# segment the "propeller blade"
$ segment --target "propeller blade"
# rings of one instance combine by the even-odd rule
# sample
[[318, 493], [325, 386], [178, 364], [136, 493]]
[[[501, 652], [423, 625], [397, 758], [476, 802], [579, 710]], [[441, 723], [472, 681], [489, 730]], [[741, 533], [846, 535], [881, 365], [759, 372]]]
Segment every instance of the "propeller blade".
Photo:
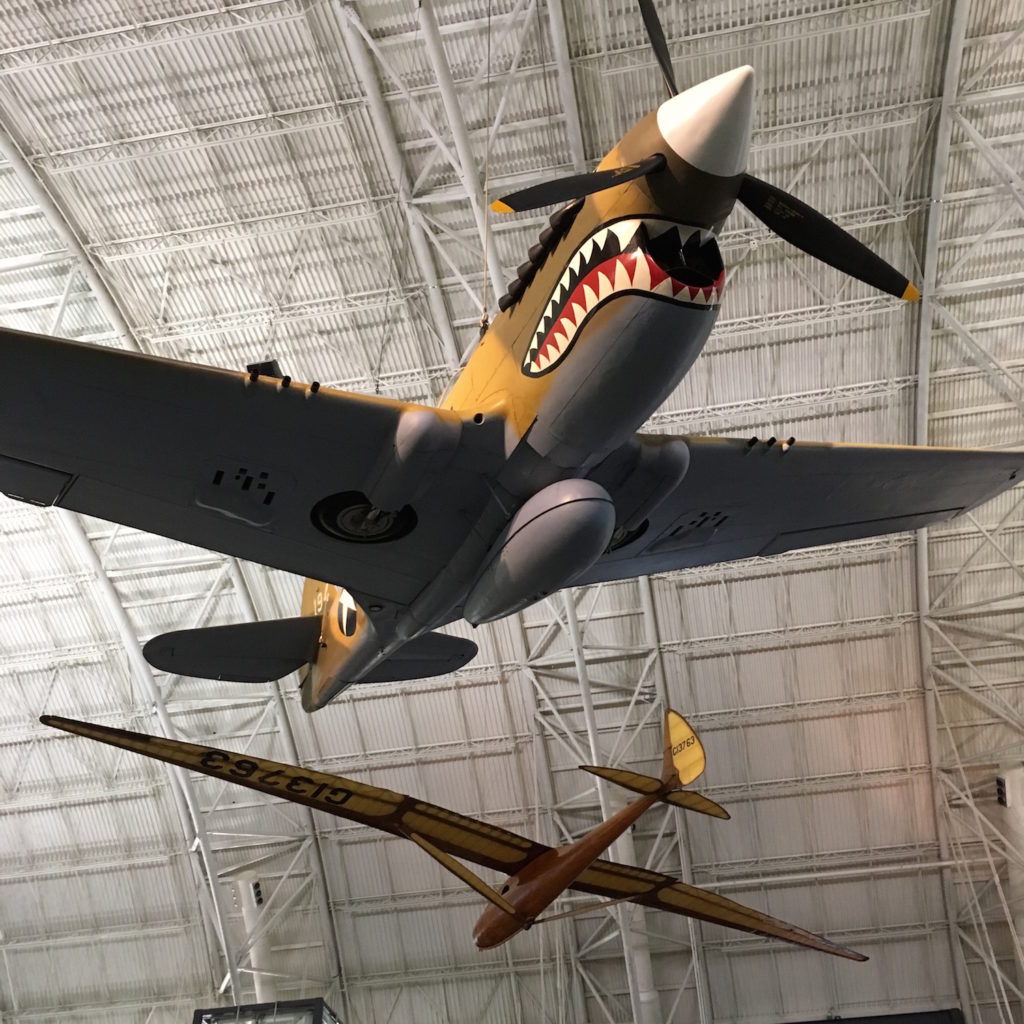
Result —
[[662, 170], [667, 165], [664, 154], [656, 153], [639, 162], [612, 169], [597, 171], [541, 182], [495, 200], [491, 204], [491, 210], [500, 213], [520, 212], [571, 201], [582, 197]]
[[638, 0], [641, 13], [649, 39], [665, 80], [670, 97], [676, 96], [678, 92], [667, 44], [663, 29], [652, 0]]
[[917, 288], [901, 273], [824, 215], [776, 186], [745, 174], [737, 197], [754, 215], [780, 236], [808, 254], [837, 269], [884, 292], [908, 301], [915, 301], [921, 297]]

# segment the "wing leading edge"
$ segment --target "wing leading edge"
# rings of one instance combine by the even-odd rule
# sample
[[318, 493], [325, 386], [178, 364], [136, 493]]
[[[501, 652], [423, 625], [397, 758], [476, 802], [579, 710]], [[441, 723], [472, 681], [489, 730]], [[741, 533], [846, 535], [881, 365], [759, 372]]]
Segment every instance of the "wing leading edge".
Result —
[[[501, 423], [475, 425], [446, 410], [176, 361], [0, 328], [0, 363], [17, 369], [17, 385], [0, 392], [0, 491], [39, 505], [52, 504], [317, 579], [343, 582], [362, 604], [407, 605], [446, 564], [487, 497], [486, 475], [505, 458]], [[313, 510], [349, 493], [398, 495], [414, 502], [416, 530], [387, 544], [346, 542], [315, 524]]]
[[[424, 848], [433, 847], [447, 855], [511, 875], [551, 848], [501, 828], [397, 792], [334, 775], [216, 748], [48, 715], [40, 717], [42, 724], [299, 803], [414, 841]], [[867, 958], [815, 934], [719, 896], [645, 869], [599, 860], [594, 862], [571, 887], [579, 891], [633, 902], [770, 937], [855, 960]]]
[[615, 900], [624, 898], [642, 905], [767, 937], [778, 939], [856, 961], [866, 961], [868, 957], [816, 934], [713, 893], [646, 869], [597, 860], [571, 886], [574, 890]]
[[[845, 541], [918, 528], [946, 521], [992, 498], [1024, 478], [1024, 453], [906, 446], [881, 446], [798, 442], [791, 444], [736, 439], [682, 436], [690, 452], [690, 465], [683, 479], [650, 516], [646, 528], [631, 541], [602, 556], [574, 585], [619, 579]], [[651, 437], [647, 443], [662, 443], [666, 438]]]

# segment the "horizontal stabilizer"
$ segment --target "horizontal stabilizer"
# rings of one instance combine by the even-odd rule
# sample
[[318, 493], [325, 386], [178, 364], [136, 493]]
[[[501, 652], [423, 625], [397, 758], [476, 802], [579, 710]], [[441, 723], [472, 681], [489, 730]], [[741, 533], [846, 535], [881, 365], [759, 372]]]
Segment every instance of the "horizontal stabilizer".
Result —
[[731, 817], [726, 810], [714, 801], [699, 792], [678, 790], [665, 795], [662, 799], [667, 803], [697, 812], [727, 820]]
[[[659, 779], [625, 770], [594, 766], [579, 766], [584, 770], [631, 791], [644, 795], [656, 794], [664, 785]], [[726, 810], [709, 798], [697, 792], [676, 789], [659, 794], [660, 801], [690, 810], [727, 820], [731, 817]]]
[[175, 631], [154, 637], [142, 648], [146, 659], [153, 667], [172, 674], [211, 679], [259, 683], [277, 680], [300, 668], [315, 657], [321, 629], [321, 616], [303, 616], [292, 618]]
[[384, 661], [359, 678], [358, 683], [393, 682], [434, 677], [458, 670], [471, 660], [477, 654], [478, 648], [474, 642], [434, 631], [411, 639]]
[[625, 770], [596, 766], [580, 765], [582, 770], [605, 779], [631, 791], [646, 795], [657, 792], [662, 787], [662, 783], [656, 778]]

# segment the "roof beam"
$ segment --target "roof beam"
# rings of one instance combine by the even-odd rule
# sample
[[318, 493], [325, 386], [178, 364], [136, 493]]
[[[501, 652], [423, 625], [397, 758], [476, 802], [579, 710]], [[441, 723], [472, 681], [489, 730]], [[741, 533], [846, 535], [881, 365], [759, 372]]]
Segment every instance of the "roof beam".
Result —
[[494, 303], [505, 292], [504, 275], [492, 234], [489, 230], [487, 208], [474, 156], [433, 8], [433, 0], [419, 0], [419, 19], [427, 52], [433, 67], [458, 157], [457, 161], [453, 166], [465, 189], [471, 205], [487, 260], [487, 272], [492, 286]]
[[571, 58], [566, 31], [563, 0], [547, 0], [548, 18], [556, 65], [558, 72], [558, 87], [565, 118], [573, 169], [577, 174], [586, 171], [586, 156], [579, 115], [579, 111], [572, 73]]
[[[929, 412], [932, 350], [933, 296], [938, 278], [938, 256], [942, 214], [942, 202], [946, 185], [954, 110], [957, 98], [971, 0], [951, 0], [940, 110], [937, 124], [930, 185], [930, 204], [922, 262], [922, 301], [919, 313], [917, 347], [917, 387], [914, 438], [916, 444], [927, 444], [929, 440]], [[938, 694], [932, 668], [932, 642], [927, 623], [930, 610], [930, 588], [928, 530], [923, 528], [916, 533], [917, 632], [920, 668], [925, 700], [926, 743], [931, 775], [932, 812], [941, 862], [953, 857], [946, 817], [946, 798], [939, 771]], [[956, 918], [956, 897], [951, 870], [943, 870], [940, 874], [948, 943], [958, 997], [968, 1024], [976, 1024], [971, 1000], [972, 990], [968, 976]]]
[[344, 13], [337, 18], [349, 56], [362, 85], [389, 172], [396, 184], [398, 203], [406, 219], [410, 241], [417, 266], [425, 282], [426, 296], [434, 327], [441, 342], [447, 365], [453, 371], [459, 366], [460, 357], [422, 221], [410, 201], [412, 196], [411, 183], [390, 115], [382, 96], [379, 80], [362, 37], [352, 26], [350, 19], [356, 15], [352, 11], [348, 16]]
[[[92, 288], [98, 304], [112, 326], [133, 348], [138, 346], [128, 324], [102, 278], [79, 242], [65, 217], [21, 153], [9, 132], [0, 124], [0, 152], [10, 164], [19, 182], [31, 199], [39, 205], [49, 223]], [[114, 622], [137, 680], [152, 701], [154, 709], [165, 735], [173, 736], [174, 732], [160, 691], [142, 654], [137, 635], [110, 579], [106, 576], [99, 556], [90, 542], [78, 516], [61, 510], [58, 514], [70, 542], [95, 578], [100, 600]], [[226, 926], [226, 916], [213, 865], [211, 848], [194, 791], [186, 773], [176, 769], [171, 771], [183, 832], [199, 854], [205, 889], [201, 889], [200, 908], [207, 915], [229, 971], [233, 993], [240, 994], [238, 973], [233, 968]], [[68, 291], [66, 286], [51, 323], [51, 333], [59, 332], [62, 323]]]

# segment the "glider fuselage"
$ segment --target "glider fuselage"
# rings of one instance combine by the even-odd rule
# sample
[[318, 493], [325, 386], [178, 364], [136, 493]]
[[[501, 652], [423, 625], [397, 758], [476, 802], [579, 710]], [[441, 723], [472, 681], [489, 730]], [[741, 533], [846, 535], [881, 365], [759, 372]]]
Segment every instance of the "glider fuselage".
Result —
[[656, 792], [633, 801], [596, 826], [575, 842], [550, 849], [536, 858], [507, 880], [499, 892], [517, 911], [515, 918], [493, 904], [489, 904], [476, 923], [473, 934], [477, 947], [483, 949], [492, 948], [507, 941], [522, 930], [531, 926], [547, 907], [575, 882], [586, 869], [660, 798]]

